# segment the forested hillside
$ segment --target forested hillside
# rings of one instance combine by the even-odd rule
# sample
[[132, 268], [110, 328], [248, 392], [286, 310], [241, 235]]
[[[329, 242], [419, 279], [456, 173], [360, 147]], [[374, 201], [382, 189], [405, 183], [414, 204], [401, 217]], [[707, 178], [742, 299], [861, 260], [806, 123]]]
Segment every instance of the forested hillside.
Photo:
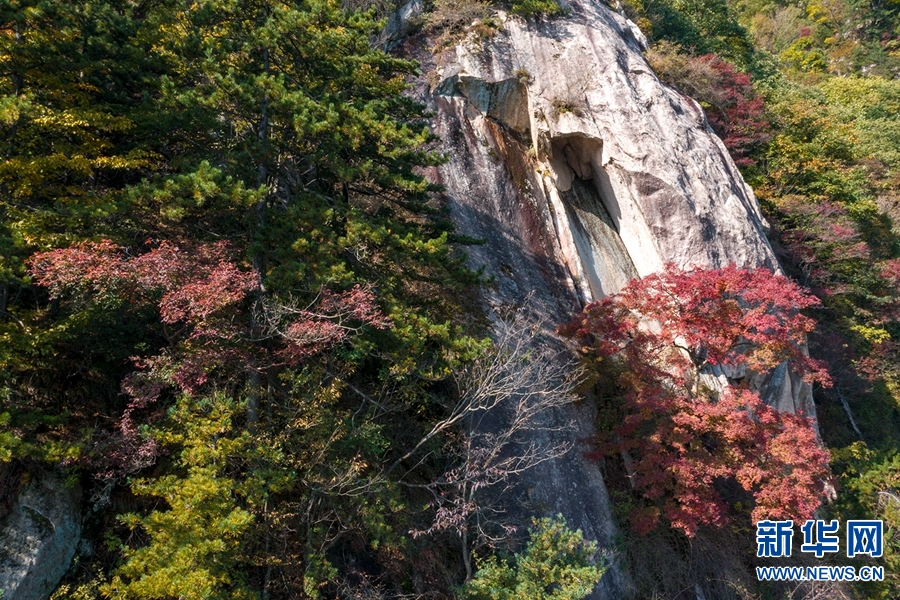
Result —
[[333, 560], [335, 555], [386, 567], [408, 582], [408, 561], [424, 562], [420, 577], [436, 577], [450, 560], [407, 538], [409, 529], [424, 527], [432, 482], [450, 465], [441, 452], [454, 441], [436, 425], [455, 398], [450, 373], [486, 347], [465, 326], [461, 292], [479, 278], [461, 266], [445, 216], [429, 199], [430, 185], [413, 170], [439, 161], [422, 147], [429, 138], [421, 109], [401, 94], [414, 64], [369, 48], [377, 25], [368, 15], [343, 13], [334, 3], [207, 2], [111, 3], [7, 2], [3, 9], [3, 47], [2, 356], [4, 488], [10, 489], [34, 470], [56, 464], [82, 486], [91, 510], [86, 528], [93, 551], [71, 571], [70, 593], [136, 597], [315, 597], [326, 587], [336, 593], [352, 569]]
[[[0, 521], [11, 517], [24, 490], [53, 485], [78, 499], [80, 529], [61, 583], [41, 593], [53, 599], [364, 598], [584, 598], [613, 563], [630, 581], [630, 596], [652, 598], [724, 597], [745, 598], [895, 598], [900, 587], [900, 228], [900, 2], [815, 1], [790, 4], [715, 0], [632, 0], [609, 7], [633, 20], [650, 42], [645, 57], [659, 78], [696, 101], [758, 197], [784, 277], [742, 265], [715, 270], [668, 268], [550, 326], [523, 315], [528, 289], [516, 306], [487, 307], [481, 293], [501, 285], [466, 254], [490, 241], [458, 234], [434, 174], [449, 158], [436, 150], [433, 115], [413, 99], [410, 83], [423, 75], [401, 45], [388, 53], [379, 44], [391, 2], [228, 0], [5, 0], [0, 8]], [[573, 448], [537, 446], [529, 436], [549, 413], [573, 402], [592, 403], [597, 435], [586, 442], [608, 485], [620, 536], [606, 549], [546, 510], [509, 511], [517, 475]], [[754, 581], [754, 519], [885, 519], [885, 582], [781, 587]], [[486, 42], [503, 26], [495, 11], [531, 25], [578, 16], [556, 0], [513, 0], [505, 4], [435, 0], [404, 26], [424, 51]], [[818, 419], [768, 407], [749, 381], [786, 363], [812, 387]], [[731, 388], [713, 389], [702, 379], [716, 367], [743, 369]], [[571, 353], [549, 338], [556, 324]], [[582, 110], [560, 100], [556, 116]], [[0, 557], [0, 568], [15, 562], [11, 546]], [[534, 75], [522, 68], [515, 77], [525, 87]], [[650, 319], [663, 327], [651, 335], [640, 322]], [[513, 415], [497, 426], [492, 411]]]

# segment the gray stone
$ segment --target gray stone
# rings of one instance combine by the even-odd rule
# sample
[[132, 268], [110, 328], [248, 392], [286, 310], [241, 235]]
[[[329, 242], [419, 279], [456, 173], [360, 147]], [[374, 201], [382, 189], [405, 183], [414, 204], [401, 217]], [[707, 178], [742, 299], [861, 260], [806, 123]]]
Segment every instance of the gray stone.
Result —
[[375, 45], [389, 50], [396, 46], [400, 41], [418, 26], [420, 19], [424, 12], [424, 4], [423, 0], [410, 0], [402, 5], [388, 16], [385, 26], [376, 40]]
[[0, 523], [0, 587], [3, 591], [2, 600], [40, 600], [47, 597], [56, 587], [68, 568], [76, 551], [81, 534], [80, 491], [75, 487], [66, 487], [60, 475], [47, 473], [33, 476], [20, 490], [11, 510]]
[[[634, 25], [599, 2], [572, 2], [569, 17], [535, 21], [500, 14], [502, 26], [492, 39], [478, 43], [471, 39], [442, 54], [436, 66], [440, 82], [456, 82], [449, 98], [467, 104], [467, 119], [475, 129], [486, 127], [480, 120], [490, 120], [522, 135], [522, 142], [535, 149], [533, 167], [549, 197], [569, 190], [575, 178], [593, 182], [639, 275], [646, 276], [670, 261], [681, 267], [764, 266], [779, 268], [764, 234], [765, 224], [752, 190], [745, 184], [720, 139], [711, 132], [697, 103], [661, 83], [641, 55], [645, 42]], [[589, 278], [578, 255], [565, 257], [569, 272]], [[438, 95], [447, 95], [446, 86], [438, 85]], [[530, 122], [522, 125], [523, 112]]]

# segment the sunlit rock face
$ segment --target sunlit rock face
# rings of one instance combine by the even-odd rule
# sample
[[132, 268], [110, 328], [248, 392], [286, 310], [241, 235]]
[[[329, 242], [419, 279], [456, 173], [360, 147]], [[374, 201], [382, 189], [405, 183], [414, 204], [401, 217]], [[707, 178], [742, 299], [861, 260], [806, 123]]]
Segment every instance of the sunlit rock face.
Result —
[[[525, 19], [500, 13], [492, 36], [468, 37], [455, 46], [431, 52], [433, 41], [421, 35], [406, 41], [400, 50], [421, 60], [423, 74], [414, 87], [416, 96], [434, 111], [433, 128], [447, 161], [430, 175], [446, 187], [445, 198], [459, 233], [484, 240], [483, 245], [466, 247], [472, 267], [482, 267], [495, 279], [484, 295], [488, 307], [524, 303], [547, 319], [548, 333], [586, 302], [617, 292], [631, 278], [656, 272], [669, 262], [681, 267], [721, 267], [731, 264], [780, 270], [764, 231], [766, 225], [755, 198], [696, 102], [660, 82], [642, 55], [647, 42], [636, 26], [598, 1], [575, 0], [564, 17]], [[608, 545], [615, 533], [605, 489], [597, 467], [576, 450], [559, 459], [542, 464], [522, 477], [518, 501], [527, 511], [562, 514], [589, 537]], [[757, 384], [774, 405], [814, 415], [810, 388], [786, 372]], [[555, 415], [560, 423], [574, 418], [580, 428], [573, 432], [547, 434], [546, 444], [562, 434], [580, 440], [592, 437], [592, 411], [586, 403]], [[611, 569], [594, 593], [595, 598], [626, 597], [629, 585], [618, 569]], [[710, 373], [727, 384], [725, 373]]]
[[[549, 206], [571, 208], [573, 204], [564, 196], [577, 180], [590, 183], [640, 276], [656, 271], [667, 261], [680, 266], [716, 267], [734, 263], [740, 266], [778, 266], [764, 234], [764, 222], [752, 191], [744, 182], [720, 140], [711, 132], [697, 103], [659, 82], [641, 54], [645, 42], [639, 30], [602, 3], [573, 2], [569, 17], [532, 21], [501, 15], [496, 33], [488, 39], [470, 39], [438, 56], [432, 77], [442, 134], [455, 120], [464, 119], [482, 147], [474, 149], [493, 160], [494, 177], [522, 182], [521, 174], [510, 172], [509, 153], [523, 150], [495, 139], [508, 136], [524, 148], [525, 159], [538, 187], [522, 194]], [[592, 281], [590, 252], [565, 255], [565, 267], [584, 291], [596, 298], [619, 287], [611, 279]], [[576, 238], [581, 235], [578, 216], [568, 213], [556, 236], [560, 243], [578, 245]], [[472, 172], [453, 172], [464, 164], [453, 159], [441, 172], [447, 183], [467, 178]], [[461, 151], [457, 141], [444, 139], [449, 155]]]

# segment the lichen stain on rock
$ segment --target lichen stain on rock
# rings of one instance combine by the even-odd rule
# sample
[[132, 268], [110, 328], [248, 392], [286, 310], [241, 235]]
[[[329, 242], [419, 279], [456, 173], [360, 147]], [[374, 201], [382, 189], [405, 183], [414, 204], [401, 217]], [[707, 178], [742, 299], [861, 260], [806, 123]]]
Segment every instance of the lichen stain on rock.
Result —
[[[508, 129], [487, 118], [483, 124], [485, 132], [489, 134], [492, 149], [496, 152], [499, 161], [506, 170], [506, 176], [515, 186], [512, 193], [498, 197], [500, 214], [516, 219], [518, 228], [517, 233], [524, 245], [539, 262], [540, 268], [545, 271], [549, 261], [555, 260], [554, 248], [546, 236], [542, 235], [547, 219], [545, 203], [539, 201], [536, 192], [540, 192], [540, 183], [536, 175], [533, 162], [528, 159], [526, 147], [511, 135]], [[544, 273], [550, 277], [549, 272]]]

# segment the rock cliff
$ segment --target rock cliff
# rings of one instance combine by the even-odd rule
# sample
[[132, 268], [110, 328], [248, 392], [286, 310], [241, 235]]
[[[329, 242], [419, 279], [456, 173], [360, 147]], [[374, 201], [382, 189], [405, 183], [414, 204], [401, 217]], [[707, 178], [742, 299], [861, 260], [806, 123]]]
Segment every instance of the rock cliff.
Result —
[[[618, 291], [628, 279], [657, 271], [669, 261], [681, 267], [720, 267], [729, 264], [780, 269], [765, 235], [765, 223], [752, 191], [711, 129], [698, 103], [660, 82], [641, 54], [647, 43], [638, 28], [598, 0], [574, 0], [563, 18], [523, 18], [499, 13], [496, 28], [487, 32], [483, 26], [454, 46], [434, 53], [422, 35], [406, 41], [401, 50], [424, 64], [415, 94], [435, 112], [434, 130], [449, 161], [432, 174], [446, 188], [445, 197], [459, 232], [485, 240], [485, 244], [467, 249], [473, 267], [484, 266], [494, 281], [485, 301], [490, 306], [518, 303], [530, 295], [535, 310], [551, 324], [561, 323], [584, 303]], [[523, 477], [519, 499], [527, 512], [563, 513], [571, 524], [608, 547], [615, 532], [600, 471], [577, 451], [538, 466]], [[773, 377], [755, 382], [774, 405], [813, 414], [810, 388], [781, 368]], [[549, 434], [539, 443], [552, 444], [552, 435], [569, 435], [574, 441], [592, 435], [592, 415], [589, 406], [571, 406], [555, 415], [559, 422], [574, 420], [580, 429], [565, 434]], [[606, 599], [627, 596], [628, 581], [618, 569], [610, 569], [593, 596]]]
[[81, 535], [80, 492], [77, 487], [65, 484], [59, 475], [50, 473], [32, 475], [13, 499], [11, 511], [0, 519], [0, 588], [3, 600], [39, 600], [49, 596], [69, 567]]
[[[695, 101], [661, 83], [642, 56], [647, 41], [635, 26], [598, 0], [571, 0], [565, 16], [544, 19], [497, 15], [496, 27], [484, 26], [452, 46], [432, 53], [433, 41], [423, 34], [400, 41], [410, 30], [409, 20], [425, 9], [421, 0], [412, 0], [393, 16], [380, 42], [421, 60], [424, 70], [413, 91], [434, 112], [433, 129], [448, 160], [430, 175], [445, 187], [444, 198], [460, 233], [484, 240], [484, 244], [467, 248], [472, 267], [483, 267], [493, 281], [483, 297], [487, 308], [520, 304], [529, 297], [529, 308], [547, 323], [546, 338], [586, 302], [617, 292], [631, 278], [652, 273], [670, 262], [682, 267], [761, 266], [778, 269], [756, 200]], [[576, 450], [538, 465], [517, 480], [509, 509], [529, 513], [564, 514], [570, 524], [609, 549], [616, 533], [605, 485], [596, 464], [583, 458], [584, 440], [592, 437], [594, 416], [589, 402], [556, 409], [546, 430], [535, 433], [534, 443], [547, 449], [570, 443]], [[29, 482], [0, 526], [0, 585], [5, 591], [3, 600], [41, 598], [53, 589], [71, 562], [80, 533], [78, 494], [51, 478]], [[755, 383], [777, 408], [814, 413], [809, 387], [784, 368]], [[626, 598], [630, 584], [622, 570], [613, 567], [599, 584], [593, 598]], [[728, 373], [710, 373], [710, 377], [726, 381]]]

